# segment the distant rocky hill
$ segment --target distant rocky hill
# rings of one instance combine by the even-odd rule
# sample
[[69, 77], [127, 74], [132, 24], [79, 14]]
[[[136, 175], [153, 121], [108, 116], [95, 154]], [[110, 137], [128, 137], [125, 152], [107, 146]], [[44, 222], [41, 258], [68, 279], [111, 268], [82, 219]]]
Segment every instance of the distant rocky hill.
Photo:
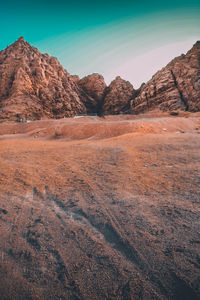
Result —
[[28, 43], [21, 37], [13, 44], [0, 52], [0, 115], [1, 119], [8, 119], [12, 120], [23, 119], [38, 119], [42, 117], [54, 118], [69, 117], [75, 115], [75, 114], [86, 113], [86, 109], [84, 103], [86, 100], [86, 94], [83, 94], [79, 87], [71, 76], [61, 65], [56, 58], [51, 57], [47, 54], [42, 54]]
[[42, 54], [28, 43], [22, 37], [4, 50], [0, 51], [0, 120], [34, 120], [42, 118], [56, 118], [69, 117], [80, 114], [95, 113], [99, 114], [140, 113], [149, 110], [159, 109], [163, 111], [172, 110], [183, 110], [196, 111], [200, 110], [200, 42], [197, 42], [187, 54], [176, 58], [165, 67], [154, 75], [150, 81], [142, 85], [140, 89], [135, 90], [130, 82], [123, 80], [119, 76], [107, 87], [103, 77], [96, 73], [85, 77], [81, 79], [76, 75], [72, 76], [63, 68], [57, 59], [46, 54]]
[[186, 55], [182, 55], [178, 57], [173, 60], [165, 67], [154, 75], [151, 80], [142, 86], [138, 96], [131, 101], [131, 113], [138, 113], [143, 112], [148, 110], [159, 109], [163, 111], [172, 110], [186, 110], [195, 112], [200, 110], [200, 40], [192, 47], [192, 49], [188, 51]]
[[103, 103], [103, 105], [102, 110], [104, 114], [117, 114], [121, 112], [129, 112], [130, 104], [130, 100], [134, 97], [135, 93], [135, 91], [131, 83], [122, 79], [119, 75], [111, 83], [107, 89]]
[[[107, 87], [105, 82], [103, 76], [96, 73], [95, 73], [85, 77], [78, 81], [78, 85], [90, 96], [90, 99], [88, 99], [89, 101], [84, 102], [85, 106], [86, 106], [87, 112], [92, 113], [100, 113], [106, 89], [106, 87]], [[91, 99], [92, 97], [92, 100], [89, 100]]]

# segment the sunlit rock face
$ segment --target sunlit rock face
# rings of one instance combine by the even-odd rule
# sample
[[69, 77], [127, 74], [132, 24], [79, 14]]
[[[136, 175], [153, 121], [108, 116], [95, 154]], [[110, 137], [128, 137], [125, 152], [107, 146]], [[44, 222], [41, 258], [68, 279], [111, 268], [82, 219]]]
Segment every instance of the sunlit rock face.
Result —
[[104, 96], [106, 87], [106, 84], [104, 80], [103, 76], [97, 73], [95, 73], [82, 78], [79, 82], [78, 80], [78, 84], [81, 88], [90, 98], [85, 97], [86, 102], [84, 102], [85, 105], [88, 113], [100, 113]]
[[159, 109], [163, 111], [172, 110], [187, 110], [195, 112], [200, 110], [200, 42], [198, 41], [193, 47], [186, 55], [182, 55], [178, 57], [173, 60], [165, 67], [161, 70], [157, 72], [147, 84], [143, 85], [137, 97], [131, 101], [131, 107], [130, 111], [134, 113], [138, 113], [143, 112], [148, 110]]
[[18, 119], [38, 119], [42, 117], [56, 118], [67, 117], [82, 113], [86, 113], [86, 109], [83, 103], [85, 100], [85, 96], [80, 89], [73, 78], [61, 65], [57, 59], [46, 54], [42, 54], [28, 43], [21, 37], [16, 42], [0, 52], [0, 113], [1, 119], [17, 120]]
[[107, 88], [103, 76], [96, 73], [87, 76], [81, 79], [76, 75], [72, 76], [63, 68], [57, 59], [46, 54], [42, 54], [28, 43], [21, 37], [14, 43], [0, 52], [0, 120], [34, 120], [44, 118], [57, 118], [70, 117], [81, 114], [96, 114], [103, 115], [125, 113], [139, 113], [157, 109], [163, 111], [177, 110], [200, 111], [200, 42], [197, 42], [187, 54], [174, 59], [165, 67], [154, 75], [150, 81], [142, 85], [140, 89], [135, 90], [130, 82], [124, 80], [119, 76], [115, 78]]
[[122, 79], [122, 78], [118, 76], [111, 83], [107, 89], [106, 92], [102, 109], [103, 113], [107, 115], [108, 114], [118, 114], [121, 112], [125, 112], [129, 111], [130, 100], [134, 97], [135, 91], [131, 83]]

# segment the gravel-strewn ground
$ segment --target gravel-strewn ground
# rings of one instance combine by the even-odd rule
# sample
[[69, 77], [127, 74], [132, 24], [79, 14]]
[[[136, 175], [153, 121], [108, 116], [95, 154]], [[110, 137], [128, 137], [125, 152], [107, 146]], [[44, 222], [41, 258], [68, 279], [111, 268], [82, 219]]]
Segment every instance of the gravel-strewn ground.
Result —
[[196, 114], [188, 114], [187, 117], [151, 116], [134, 117], [130, 116], [118, 116], [101, 119], [97, 117], [51, 121], [38, 121], [25, 124], [7, 123], [0, 124], [0, 289], [1, 300], [36, 299], [167, 299], [191, 300], [200, 298], [200, 209], [199, 205], [200, 193], [200, 133], [199, 129], [200, 117]]

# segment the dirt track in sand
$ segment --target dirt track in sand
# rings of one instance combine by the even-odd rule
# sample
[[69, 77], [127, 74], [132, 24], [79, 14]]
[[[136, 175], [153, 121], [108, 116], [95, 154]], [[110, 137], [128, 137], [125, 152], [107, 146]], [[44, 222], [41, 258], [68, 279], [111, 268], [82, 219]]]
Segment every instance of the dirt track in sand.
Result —
[[0, 292], [2, 299], [163, 299], [199, 299], [200, 295], [199, 277], [200, 251], [199, 203], [200, 193], [200, 136], [199, 132], [200, 118], [197, 114], [187, 114], [181, 117], [173, 117], [166, 115], [146, 115], [138, 117], [128, 116], [112, 116], [101, 119], [97, 117], [88, 118], [38, 121], [25, 124], [7, 123], [0, 124], [0, 229], [1, 233], [0, 246]]

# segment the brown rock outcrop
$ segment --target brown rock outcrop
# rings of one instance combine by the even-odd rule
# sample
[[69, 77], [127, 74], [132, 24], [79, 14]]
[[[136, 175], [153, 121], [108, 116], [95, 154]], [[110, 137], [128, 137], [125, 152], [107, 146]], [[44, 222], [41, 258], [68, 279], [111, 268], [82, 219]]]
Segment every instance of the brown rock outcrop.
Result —
[[138, 113], [143, 112], [148, 110], [159, 109], [163, 111], [172, 110], [179, 110], [200, 111], [200, 42], [198, 41], [193, 47], [186, 55], [182, 55], [178, 57], [173, 60], [165, 67], [161, 70], [157, 72], [148, 83], [142, 86], [138, 96], [131, 101], [131, 111], [134, 113]]
[[3, 119], [15, 120], [20, 119], [38, 119], [42, 117], [59, 118], [72, 116], [76, 114], [85, 113], [86, 109], [83, 103], [85, 100], [85, 96], [76, 83], [73, 78], [61, 65], [57, 59], [46, 54], [42, 54], [28, 43], [21, 37], [13, 44], [0, 52], [0, 118]]
[[78, 83], [80, 79], [81, 78], [77, 75], [71, 75], [72, 78], [75, 83]]
[[135, 92], [135, 91], [131, 83], [122, 79], [119, 75], [111, 83], [108, 88], [107, 88], [103, 106], [102, 109], [103, 113], [107, 115], [110, 114], [118, 114], [121, 112], [125, 112], [129, 111], [130, 101], [134, 96]]
[[89, 113], [99, 113], [101, 109], [102, 103], [103, 100], [106, 87], [106, 84], [104, 80], [103, 76], [97, 73], [95, 73], [82, 78], [78, 83], [78, 85], [84, 90], [86, 94], [90, 96], [90, 99], [84, 103]]
[[74, 116], [78, 114], [95, 113], [102, 115], [125, 113], [138, 113], [156, 109], [163, 111], [179, 110], [200, 111], [200, 42], [197, 42], [187, 54], [174, 59], [165, 67], [154, 75], [150, 81], [143, 85], [137, 90], [134, 89], [130, 82], [124, 80], [119, 76], [107, 87], [103, 77], [96, 73], [85, 77], [81, 79], [76, 75], [72, 76], [63, 68], [57, 59], [46, 54], [42, 54], [28, 43], [22, 37], [4, 50], [0, 51], [0, 120], [33, 120], [43, 118], [58, 118]]

